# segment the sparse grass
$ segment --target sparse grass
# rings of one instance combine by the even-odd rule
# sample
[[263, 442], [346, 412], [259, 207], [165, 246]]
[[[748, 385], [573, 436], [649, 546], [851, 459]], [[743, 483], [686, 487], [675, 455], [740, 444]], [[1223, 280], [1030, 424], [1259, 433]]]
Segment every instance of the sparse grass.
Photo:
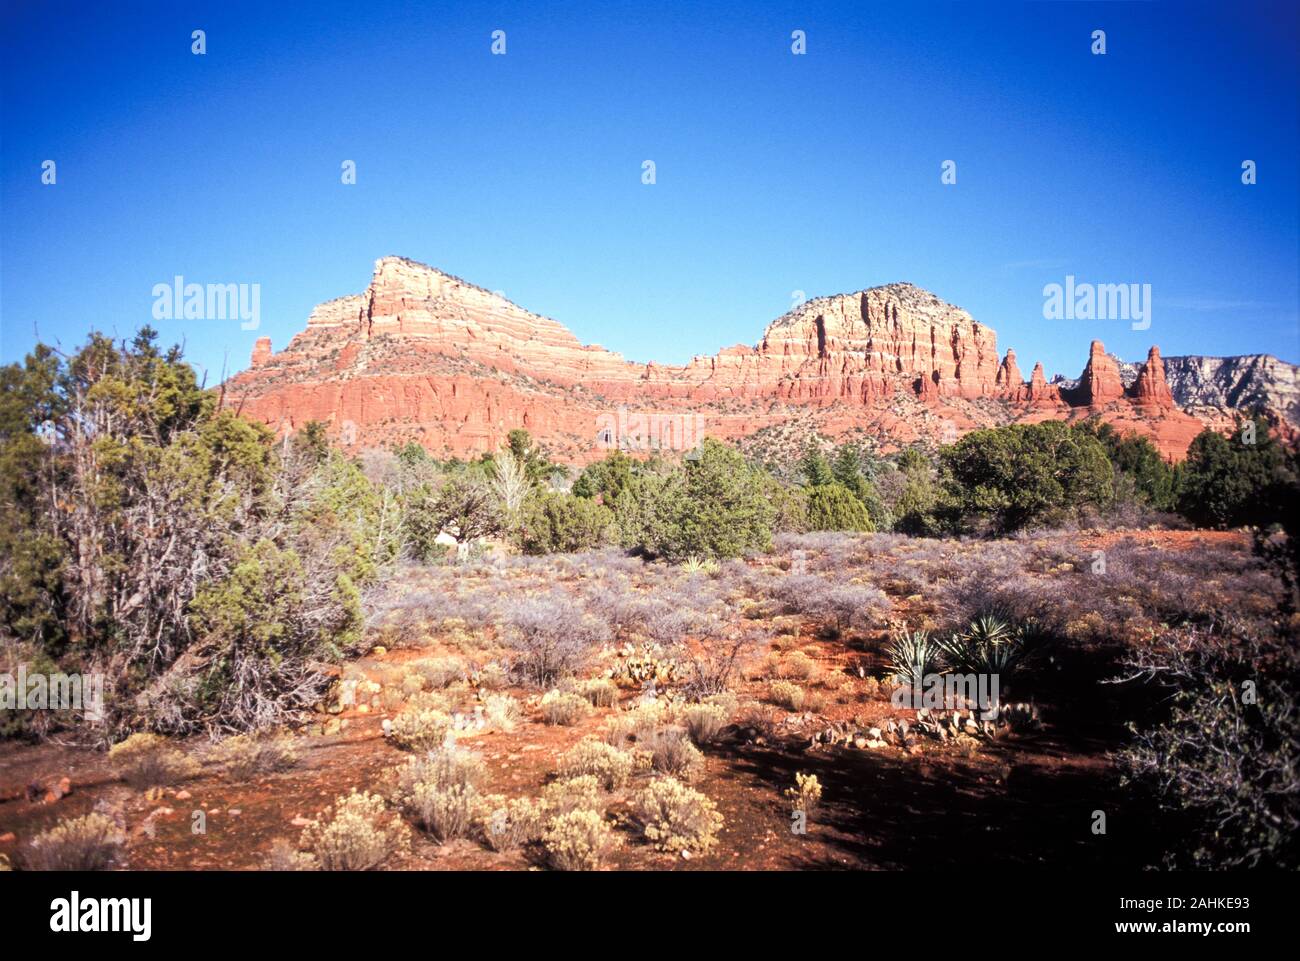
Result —
[[704, 756], [692, 742], [685, 728], [675, 727], [662, 728], [651, 737], [648, 746], [652, 759], [652, 766], [655, 771], [686, 781], [694, 781], [702, 771], [704, 764]]
[[464, 658], [456, 656], [425, 658], [410, 662], [409, 668], [425, 680], [429, 686], [435, 689], [445, 688], [455, 682], [465, 679], [470, 673], [470, 667]]
[[245, 781], [257, 776], [291, 769], [298, 762], [298, 756], [291, 738], [284, 735], [236, 735], [219, 742], [213, 756], [218, 762], [226, 765], [228, 771], [236, 780]]
[[169, 744], [166, 739], [154, 734], [136, 733], [110, 748], [108, 755], [110, 765], [128, 784], [137, 789], [145, 789], [176, 784], [197, 775], [201, 767], [197, 761]]
[[623, 748], [630, 742], [635, 732], [635, 719], [630, 712], [612, 716], [607, 721], [602, 736], [604, 742], [615, 748]]
[[816, 668], [816, 663], [812, 658], [802, 651], [795, 651], [786, 655], [777, 662], [776, 671], [779, 677], [794, 680], [806, 680], [811, 677]]
[[701, 703], [687, 706], [681, 713], [681, 719], [693, 742], [699, 745], [706, 745], [716, 740], [727, 723], [728, 713], [721, 705]]
[[582, 681], [576, 687], [575, 692], [586, 698], [594, 708], [608, 708], [614, 706], [617, 702], [619, 693], [617, 685], [607, 677]]
[[307, 852], [300, 851], [286, 839], [280, 838], [275, 840], [262, 864], [263, 870], [276, 871], [312, 871], [319, 870], [320, 866], [315, 856]]
[[819, 714], [825, 709], [827, 702], [826, 695], [819, 691], [809, 690], [805, 689], [803, 700], [803, 710], [808, 713]]

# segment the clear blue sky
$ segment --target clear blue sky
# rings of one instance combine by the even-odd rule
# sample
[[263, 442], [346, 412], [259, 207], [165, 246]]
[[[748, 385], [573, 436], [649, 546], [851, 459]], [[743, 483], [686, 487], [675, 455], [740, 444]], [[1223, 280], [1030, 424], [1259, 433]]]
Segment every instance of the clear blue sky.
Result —
[[[907, 279], [971, 311], [1028, 365], [1077, 376], [1092, 337], [1131, 360], [1157, 341], [1165, 354], [1269, 352], [1298, 362], [1297, 5], [1068, 4], [482, 3], [5, 3], [0, 54], [3, 88], [0, 152], [2, 360], [19, 359], [39, 335], [73, 347], [93, 325], [125, 336], [150, 319], [153, 286], [181, 273], [189, 282], [261, 284], [262, 329], [244, 332], [236, 321], [174, 321], [155, 324], [211, 374], [242, 368], [259, 334], [283, 348], [317, 302], [365, 288], [375, 258], [394, 253], [432, 264], [505, 295], [632, 359], [672, 362], [758, 339], [765, 324], [788, 309], [795, 289], [814, 296]], [[1152, 284], [1153, 326], [1136, 333], [1123, 321], [1044, 321], [1042, 287], [1069, 274], [1084, 282]], [[1108, 54], [1090, 55], [1090, 32], [1106, 29]], [[190, 54], [190, 32], [207, 30], [207, 55]], [[1258, 185], [1240, 183], [1242, 160], [1258, 162]], [[807, 31], [807, 55], [791, 55], [791, 30]], [[490, 33], [507, 31], [507, 55], [490, 55]], [[940, 163], [957, 161], [958, 184], [940, 184]], [[340, 184], [340, 163], [356, 161], [358, 184]], [[40, 184], [43, 160], [57, 161], [57, 185]], [[657, 184], [640, 183], [644, 159], [656, 161]]]

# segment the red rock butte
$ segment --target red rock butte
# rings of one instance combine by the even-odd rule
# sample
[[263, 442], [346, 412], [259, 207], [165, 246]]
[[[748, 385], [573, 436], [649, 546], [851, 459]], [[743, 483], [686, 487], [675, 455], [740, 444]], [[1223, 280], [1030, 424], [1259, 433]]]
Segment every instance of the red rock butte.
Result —
[[379, 259], [367, 290], [318, 305], [284, 351], [273, 353], [269, 338], [257, 339], [249, 368], [223, 384], [224, 403], [284, 434], [320, 420], [339, 443], [354, 451], [416, 441], [436, 456], [470, 456], [499, 448], [511, 428], [526, 428], [564, 462], [583, 463], [605, 456], [612, 425], [638, 424], [640, 442], [673, 446], [687, 417], [705, 434], [728, 440], [791, 424], [832, 438], [874, 436], [885, 452], [918, 440], [947, 441], [970, 430], [1001, 423], [1096, 417], [1149, 437], [1167, 458], [1181, 458], [1203, 422], [1176, 408], [1157, 347], [1152, 349], [1131, 389], [1125, 389], [1116, 363], [1095, 340], [1082, 377], [1072, 390], [1048, 383], [1039, 363], [1024, 382], [1013, 350], [999, 357], [995, 332], [962, 310], [911, 284], [899, 283], [807, 301], [769, 324], [757, 346], [733, 346], [678, 366], [632, 362], [597, 345], [584, 345], [560, 323], [525, 310], [497, 294], [403, 257]]

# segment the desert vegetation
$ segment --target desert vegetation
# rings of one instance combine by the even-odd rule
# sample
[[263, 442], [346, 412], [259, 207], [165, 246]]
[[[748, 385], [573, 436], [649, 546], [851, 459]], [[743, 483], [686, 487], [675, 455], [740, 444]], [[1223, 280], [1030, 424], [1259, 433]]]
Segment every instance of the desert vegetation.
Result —
[[[1090, 421], [978, 430], [937, 451], [914, 447], [884, 455], [860, 443], [815, 442], [789, 463], [761, 463], [714, 439], [682, 458], [614, 453], [577, 471], [557, 464], [524, 430], [476, 461], [438, 460], [415, 443], [353, 457], [331, 446], [317, 423], [278, 440], [201, 387], [177, 350], [161, 350], [147, 331], [127, 344], [96, 336], [70, 357], [45, 348], [1, 371], [0, 672], [103, 676], [104, 711], [0, 709], [0, 839], [0, 856], [13, 867], [265, 867], [282, 870], [535, 866], [561, 870], [652, 867], [908, 867], [908, 844], [950, 858], [960, 819], [981, 819], [989, 857], [1015, 861], [1032, 847], [1071, 864], [1298, 867], [1295, 457], [1260, 419], [1199, 437], [1185, 463], [1170, 466], [1146, 442]], [[1131, 844], [1081, 844], [1098, 809]], [[935, 707], [899, 699], [937, 676], [949, 692]], [[981, 703], [968, 678], [998, 680], [997, 703]], [[98, 778], [57, 786], [72, 758]], [[211, 845], [189, 825], [201, 811]]]

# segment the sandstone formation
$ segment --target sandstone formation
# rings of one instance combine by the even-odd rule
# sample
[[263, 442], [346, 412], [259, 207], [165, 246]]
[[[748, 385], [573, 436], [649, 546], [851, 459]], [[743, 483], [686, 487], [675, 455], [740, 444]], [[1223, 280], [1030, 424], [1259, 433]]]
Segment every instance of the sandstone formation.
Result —
[[1166, 381], [1164, 364], [1160, 356], [1159, 348], [1153, 345], [1149, 351], [1147, 361], [1143, 366], [1131, 390], [1135, 403], [1144, 406], [1170, 408], [1174, 406], [1172, 394]]
[[272, 355], [272, 343], [270, 337], [259, 337], [255, 343], [250, 360], [250, 366], [254, 368], [259, 367], [267, 361]]
[[679, 366], [634, 363], [597, 345], [583, 345], [560, 323], [524, 310], [504, 297], [427, 266], [395, 256], [379, 259], [367, 290], [319, 304], [285, 350], [273, 354], [268, 338], [258, 338], [249, 369], [224, 384], [226, 402], [286, 433], [314, 420], [325, 422], [338, 442], [356, 450], [416, 440], [437, 456], [468, 456], [498, 448], [511, 428], [526, 427], [562, 459], [580, 463], [603, 456], [610, 424], [636, 426], [630, 447], [680, 447], [690, 417], [709, 435], [732, 439], [798, 422], [829, 437], [850, 433], [872, 435], [885, 450], [918, 440], [949, 440], [956, 433], [1007, 421], [1098, 416], [1152, 437], [1166, 456], [1181, 457], [1200, 423], [1175, 408], [1156, 348], [1128, 397], [1117, 364], [1096, 341], [1082, 378], [1072, 391], [1047, 382], [1040, 363], [1025, 383], [1012, 350], [1000, 360], [994, 331], [928, 292], [905, 282], [807, 301], [771, 323], [756, 346], [734, 346]]
[[910, 284], [897, 283], [853, 294], [820, 298], [806, 302], [769, 325], [759, 346], [751, 354], [762, 380], [783, 382], [777, 395], [790, 400], [848, 399], [860, 402], [893, 394], [900, 380], [914, 382], [918, 393], [928, 396], [980, 397], [997, 395], [999, 364], [995, 332], [973, 320], [969, 314]]
[[1058, 387], [1047, 383], [1041, 362], [1037, 362], [1034, 366], [1029, 384], [1018, 398], [1032, 407], [1058, 406], [1063, 403], [1060, 392]]
[[1000, 394], [1012, 397], [1024, 387], [1023, 380], [1016, 359], [1014, 349], [1008, 349], [1004, 359], [998, 370], [996, 381]]
[[[1293, 430], [1300, 425], [1300, 367], [1265, 353], [1227, 357], [1192, 355], [1162, 357], [1166, 380], [1176, 406], [1204, 417], [1218, 416], [1230, 424], [1233, 414], [1260, 409], [1273, 421]], [[1143, 364], [1126, 362], [1116, 358], [1121, 380], [1127, 389], [1133, 388], [1142, 370]], [[1079, 382], [1058, 376], [1051, 382], [1066, 391], [1076, 388]]]
[[1103, 406], [1124, 396], [1124, 387], [1120, 378], [1118, 366], [1114, 359], [1105, 352], [1102, 342], [1094, 339], [1091, 344], [1090, 356], [1079, 383], [1074, 393], [1078, 404], [1095, 408]]

